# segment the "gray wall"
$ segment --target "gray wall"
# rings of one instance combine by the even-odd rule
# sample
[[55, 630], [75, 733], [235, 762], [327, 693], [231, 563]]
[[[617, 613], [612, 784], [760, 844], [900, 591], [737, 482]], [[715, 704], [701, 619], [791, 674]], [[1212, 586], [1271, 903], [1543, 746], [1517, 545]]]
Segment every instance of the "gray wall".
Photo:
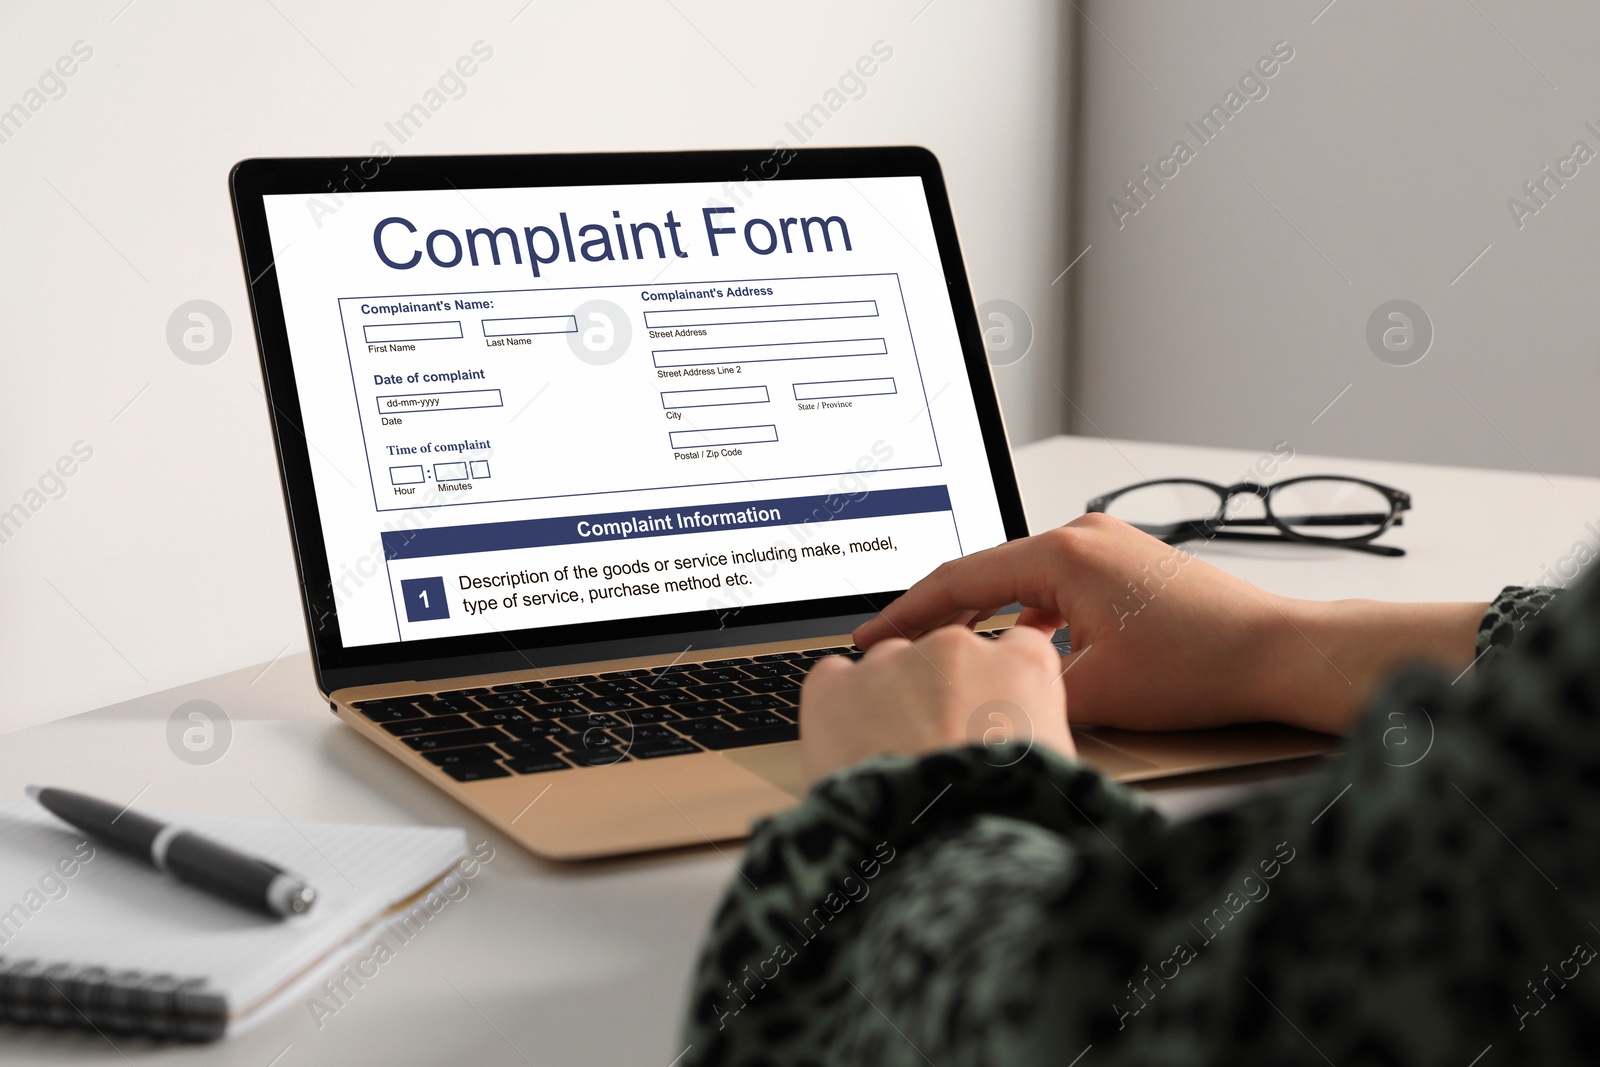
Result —
[[[1286, 439], [1304, 451], [1541, 471], [1600, 474], [1595, 419], [1600, 407], [1600, 306], [1594, 298], [1600, 213], [1600, 161], [1568, 165], [1564, 188], [1547, 180], [1547, 205], [1517, 221], [1506, 203], [1529, 183], [1570, 156], [1577, 141], [1600, 154], [1600, 5], [1578, 2], [1513, 3], [1508, 0], [1409, 0], [1402, 4], [1317, 0], [1215, 0], [1203, 3], [1083, 0], [1074, 248], [1093, 247], [1074, 271], [1073, 428], [1080, 433], [1258, 448]], [[1430, 352], [1409, 367], [1379, 361], [1367, 343], [1368, 316], [1392, 298], [1420, 305], [1436, 330]], [[1295, 52], [1207, 145], [1188, 130], [1281, 40]], [[1139, 206], [1124, 191], [1181, 138], [1196, 154]], [[1138, 213], [1118, 219], [1109, 201], [1118, 196]]]

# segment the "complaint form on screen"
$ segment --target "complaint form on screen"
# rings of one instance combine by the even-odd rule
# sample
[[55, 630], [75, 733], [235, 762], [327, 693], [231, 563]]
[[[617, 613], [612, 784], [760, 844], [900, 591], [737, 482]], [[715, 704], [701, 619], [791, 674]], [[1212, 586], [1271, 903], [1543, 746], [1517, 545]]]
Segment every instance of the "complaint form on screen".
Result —
[[346, 646], [769, 604], [905, 588], [942, 561], [1002, 542], [1004, 531], [921, 180], [892, 177], [769, 181], [739, 187], [694, 183], [354, 193], [337, 198], [271, 194], [265, 202], [340, 625]]

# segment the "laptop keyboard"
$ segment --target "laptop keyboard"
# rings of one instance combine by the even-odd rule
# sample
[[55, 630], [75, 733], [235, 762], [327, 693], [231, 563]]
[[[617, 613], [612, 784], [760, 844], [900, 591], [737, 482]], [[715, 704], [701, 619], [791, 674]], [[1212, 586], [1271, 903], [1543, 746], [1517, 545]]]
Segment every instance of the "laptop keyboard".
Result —
[[839, 647], [532, 681], [406, 697], [359, 701], [352, 705], [458, 781], [472, 781], [797, 740], [799, 689], [813, 661], [832, 653], [860, 657], [859, 648]]
[[354, 702], [352, 706], [457, 780], [466, 782], [797, 740], [800, 685], [815, 660], [834, 654], [859, 658], [863, 653], [852, 645], [665, 666]]

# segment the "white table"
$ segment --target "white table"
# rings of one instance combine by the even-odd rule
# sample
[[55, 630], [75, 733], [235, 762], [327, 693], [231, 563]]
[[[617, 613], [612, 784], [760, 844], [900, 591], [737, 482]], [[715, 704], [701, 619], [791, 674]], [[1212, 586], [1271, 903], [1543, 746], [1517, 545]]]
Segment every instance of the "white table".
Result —
[[[29, 781], [82, 787], [112, 798], [138, 798], [141, 807], [206, 810], [246, 816], [463, 825], [473, 844], [488, 838], [497, 852], [464, 901], [447, 909], [319, 1030], [308, 1007], [298, 1004], [246, 1034], [212, 1046], [162, 1048], [118, 1037], [116, 1049], [96, 1035], [0, 1028], [0, 1063], [195, 1063], [282, 1067], [316, 1064], [593, 1064], [665, 1067], [678, 1055], [677, 1025], [685, 982], [701, 933], [731, 871], [730, 856], [706, 849], [567, 868], [535, 860], [335, 721], [315, 692], [308, 658], [304, 653], [10, 735], [0, 747], [0, 795], [17, 795]], [[1298, 546], [1210, 545], [1207, 558], [1267, 588], [1297, 596], [1488, 600], [1502, 584], [1533, 581], [1583, 542], [1600, 545], [1600, 480], [1311, 457], [1296, 457], [1275, 476], [1328, 472], [1360, 475], [1412, 492], [1416, 508], [1386, 540], [1411, 551], [1404, 560]], [[1146, 478], [1189, 475], [1226, 483], [1244, 479], [1260, 456], [1242, 451], [1059, 437], [1018, 450], [1018, 466], [1034, 530], [1069, 521], [1091, 496]], [[205, 767], [182, 762], [167, 748], [166, 724], [175, 707], [202, 698], [222, 708], [234, 731], [225, 757]], [[1283, 771], [1223, 774], [1154, 789], [1157, 803], [1172, 814], [1190, 813], [1286, 778]]]

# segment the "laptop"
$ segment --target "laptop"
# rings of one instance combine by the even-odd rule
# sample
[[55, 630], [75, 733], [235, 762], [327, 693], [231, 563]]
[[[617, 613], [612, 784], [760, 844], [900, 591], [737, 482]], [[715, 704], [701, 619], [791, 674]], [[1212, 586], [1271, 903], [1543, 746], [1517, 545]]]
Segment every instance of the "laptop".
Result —
[[[1028, 533], [940, 166], [926, 149], [896, 147], [630, 154], [250, 159], [233, 169], [231, 190], [318, 683], [335, 714], [357, 732], [539, 856], [575, 860], [735, 839], [803, 794], [796, 708], [807, 667], [824, 654], [852, 654], [850, 631], [939, 563]], [[1177, 737], [1081, 731], [1083, 757], [1124, 781], [1307, 754], [1326, 745], [1283, 731]]]

